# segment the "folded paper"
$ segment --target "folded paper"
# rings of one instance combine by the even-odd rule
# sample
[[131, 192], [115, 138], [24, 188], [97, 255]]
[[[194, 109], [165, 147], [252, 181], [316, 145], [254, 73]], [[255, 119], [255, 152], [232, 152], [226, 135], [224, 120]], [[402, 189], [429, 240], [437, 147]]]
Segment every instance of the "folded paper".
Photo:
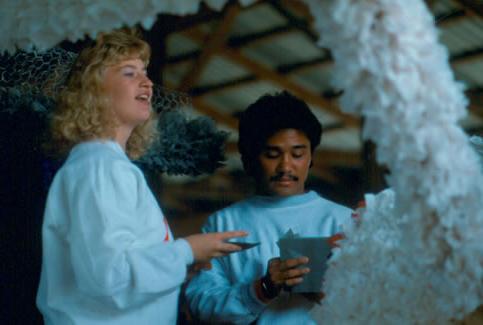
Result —
[[311, 271], [303, 277], [303, 282], [293, 287], [292, 292], [300, 293], [307, 292], [322, 292], [323, 277], [327, 267], [326, 263], [331, 253], [331, 246], [328, 237], [301, 237], [289, 230], [277, 243], [280, 249], [280, 256], [282, 260], [305, 256], [309, 258], [309, 262], [301, 267], [308, 267]]

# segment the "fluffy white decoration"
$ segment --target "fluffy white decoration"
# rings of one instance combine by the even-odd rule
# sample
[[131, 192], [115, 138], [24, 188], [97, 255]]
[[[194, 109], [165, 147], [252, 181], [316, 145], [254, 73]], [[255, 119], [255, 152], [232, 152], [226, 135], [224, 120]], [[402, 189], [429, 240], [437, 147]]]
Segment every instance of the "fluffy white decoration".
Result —
[[[65, 39], [76, 41], [88, 35], [94, 38], [97, 33], [107, 31], [124, 26], [132, 26], [139, 23], [148, 30], [155, 21], [157, 15], [161, 13], [181, 15], [193, 14], [198, 11], [201, 0], [87, 0], [0, 0], [0, 53], [7, 51], [13, 53], [17, 49], [30, 50], [34, 47], [40, 50], [49, 49]], [[220, 10], [228, 0], [205, 0], [208, 6]], [[256, 0], [240, 0], [241, 5], [248, 5]]]
[[359, 227], [349, 227], [346, 239], [334, 256], [326, 276], [326, 297], [318, 317], [323, 324], [444, 324], [452, 318], [462, 318], [483, 302], [483, 179], [475, 152], [469, 145], [467, 137], [457, 124], [458, 120], [466, 114], [466, 104], [461, 85], [456, 83], [449, 67], [447, 50], [439, 44], [433, 18], [422, 0], [306, 0], [315, 18], [317, 28], [321, 36], [321, 45], [331, 49], [335, 61], [334, 84], [339, 89], [345, 89], [340, 103], [346, 112], [360, 114], [365, 117], [363, 136], [377, 143], [377, 157], [379, 162], [388, 166], [392, 176], [387, 179], [394, 193], [380, 193], [366, 209]]
[[478, 136], [473, 136], [470, 138], [470, 142], [476, 150], [480, 155], [481, 158], [483, 158], [483, 138]]

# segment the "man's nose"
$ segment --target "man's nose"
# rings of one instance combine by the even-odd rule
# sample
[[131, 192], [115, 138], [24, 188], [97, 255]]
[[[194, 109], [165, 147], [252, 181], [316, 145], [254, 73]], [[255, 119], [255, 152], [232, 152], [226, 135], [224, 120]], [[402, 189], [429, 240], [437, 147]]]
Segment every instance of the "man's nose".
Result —
[[288, 155], [283, 155], [280, 160], [277, 166], [277, 171], [280, 172], [287, 172], [291, 171], [291, 157]]

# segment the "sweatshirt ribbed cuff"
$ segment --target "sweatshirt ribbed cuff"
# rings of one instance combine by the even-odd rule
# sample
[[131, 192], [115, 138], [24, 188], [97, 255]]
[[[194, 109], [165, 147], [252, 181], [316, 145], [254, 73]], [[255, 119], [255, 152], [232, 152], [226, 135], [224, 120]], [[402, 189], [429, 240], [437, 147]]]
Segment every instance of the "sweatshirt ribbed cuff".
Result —
[[177, 251], [185, 257], [186, 266], [187, 265], [191, 265], [194, 261], [194, 257], [193, 252], [190, 245], [187, 240], [186, 240], [182, 238], [175, 240], [173, 244], [176, 248]]

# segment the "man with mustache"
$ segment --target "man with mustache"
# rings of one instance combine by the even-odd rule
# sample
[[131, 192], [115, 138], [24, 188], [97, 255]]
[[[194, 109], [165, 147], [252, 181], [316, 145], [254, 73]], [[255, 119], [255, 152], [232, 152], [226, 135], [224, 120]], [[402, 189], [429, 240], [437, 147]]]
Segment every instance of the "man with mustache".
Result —
[[294, 259], [280, 260], [277, 240], [290, 230], [304, 237], [321, 236], [330, 236], [341, 231], [341, 224], [350, 219], [351, 210], [321, 197], [313, 191], [306, 191], [305, 184], [312, 161], [312, 155], [320, 140], [322, 128], [318, 120], [303, 101], [285, 91], [274, 95], [264, 95], [245, 110], [240, 117], [238, 146], [245, 171], [256, 180], [256, 195], [219, 211], [210, 216], [203, 228], [203, 232], [224, 231], [235, 229], [245, 229], [250, 234], [246, 242], [260, 242], [259, 246], [215, 260], [211, 270], [203, 271], [192, 279], [186, 290], [186, 295], [190, 309], [194, 317], [210, 323], [263, 324], [315, 324], [309, 313], [316, 303], [303, 295], [290, 293], [290, 288], [302, 282], [304, 275], [311, 271], [305, 265], [309, 259], [303, 256]]

